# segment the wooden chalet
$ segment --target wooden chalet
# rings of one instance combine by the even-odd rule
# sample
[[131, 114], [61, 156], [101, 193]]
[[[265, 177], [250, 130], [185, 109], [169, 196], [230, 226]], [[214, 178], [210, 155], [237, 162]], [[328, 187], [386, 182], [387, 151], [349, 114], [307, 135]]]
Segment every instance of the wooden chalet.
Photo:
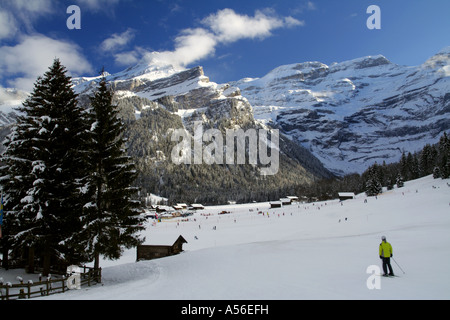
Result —
[[281, 208], [282, 206], [282, 205], [281, 201], [273, 201], [275, 202], [270, 202], [270, 208]]
[[205, 207], [201, 204], [191, 204], [191, 205], [190, 209], [193, 210], [203, 210], [204, 208]]
[[168, 241], [170, 243], [167, 239], [160, 238], [151, 240], [152, 245], [137, 245], [137, 261], [144, 260], [150, 260], [170, 256], [178, 254], [183, 251], [182, 247], [184, 243], [188, 242], [180, 235], [175, 241], [172, 245], [167, 245]]

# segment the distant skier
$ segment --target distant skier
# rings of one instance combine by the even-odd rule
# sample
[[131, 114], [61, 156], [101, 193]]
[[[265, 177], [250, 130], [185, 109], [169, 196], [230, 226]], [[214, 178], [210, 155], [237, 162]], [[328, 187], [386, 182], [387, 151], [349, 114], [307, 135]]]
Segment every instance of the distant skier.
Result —
[[[379, 255], [381, 260], [382, 258], [382, 265], [384, 273], [383, 276], [394, 276], [393, 270], [391, 265], [390, 262], [390, 257], [394, 256], [393, 255], [393, 252], [392, 247], [390, 243], [386, 241], [386, 237], [382, 235], [382, 242], [380, 243], [379, 250]], [[389, 268], [389, 275], [387, 272]]]

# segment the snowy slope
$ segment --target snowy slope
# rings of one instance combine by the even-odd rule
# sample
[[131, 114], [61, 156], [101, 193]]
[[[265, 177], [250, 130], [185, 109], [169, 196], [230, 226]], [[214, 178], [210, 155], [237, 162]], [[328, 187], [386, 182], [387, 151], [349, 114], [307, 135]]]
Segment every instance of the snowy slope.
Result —
[[[189, 243], [184, 245], [185, 252], [179, 255], [150, 261], [135, 262], [135, 250], [127, 250], [119, 261], [103, 261], [103, 285], [51, 296], [44, 299], [275, 299], [450, 299], [450, 278], [445, 275], [450, 268], [450, 181], [426, 177], [415, 181], [407, 182], [403, 188], [386, 192], [376, 199], [361, 195], [340, 205], [337, 201], [295, 205], [269, 210], [267, 203], [259, 203], [221, 207], [208, 207], [202, 213], [212, 214], [207, 217], [198, 213], [187, 222], [162, 222], [153, 227], [149, 224], [145, 233], [148, 243], [155, 239], [172, 235], [174, 240], [181, 234]], [[393, 247], [395, 259], [406, 273], [404, 274], [392, 260], [392, 265], [399, 278], [380, 278], [380, 289], [369, 290], [366, 283], [372, 275], [366, 272], [370, 265], [380, 266], [378, 247], [381, 235], [385, 235]], [[217, 215], [224, 209], [232, 212], [227, 215]], [[267, 214], [258, 214], [257, 208]]]

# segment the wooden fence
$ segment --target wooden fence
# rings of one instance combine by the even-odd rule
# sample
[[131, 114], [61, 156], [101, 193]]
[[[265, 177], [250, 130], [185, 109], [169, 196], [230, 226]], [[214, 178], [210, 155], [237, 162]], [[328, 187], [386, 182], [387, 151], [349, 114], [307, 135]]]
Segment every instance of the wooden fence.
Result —
[[[67, 276], [61, 276], [63, 278], [42, 280], [37, 282], [27, 281], [29, 282], [24, 284], [22, 280], [20, 284], [0, 283], [0, 288], [1, 300], [24, 299], [28, 299], [39, 296], [46, 296], [57, 293], [63, 293], [69, 290], [67, 287]], [[94, 269], [89, 267], [84, 266], [80, 267], [84, 271], [80, 274], [81, 278], [81, 286], [86, 285], [90, 286], [95, 283], [101, 283], [101, 268], [99, 268], [98, 272], [94, 272]]]

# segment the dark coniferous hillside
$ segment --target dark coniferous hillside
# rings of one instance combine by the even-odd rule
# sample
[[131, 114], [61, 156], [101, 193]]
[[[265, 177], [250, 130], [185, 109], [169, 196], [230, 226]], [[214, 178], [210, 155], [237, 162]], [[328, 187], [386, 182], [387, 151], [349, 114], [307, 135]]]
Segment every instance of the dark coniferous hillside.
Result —
[[[171, 203], [179, 202], [213, 204], [222, 204], [232, 201], [242, 202], [275, 200], [294, 192], [295, 186], [309, 184], [315, 179], [330, 175], [310, 153], [295, 146], [292, 142], [284, 137], [280, 137], [280, 168], [277, 175], [262, 177], [258, 169], [249, 164], [241, 165], [209, 165], [205, 164], [177, 165], [172, 162], [171, 153], [177, 142], [171, 141], [171, 135], [174, 129], [185, 127], [182, 120], [178, 115], [172, 113], [174, 104], [172, 99], [168, 98], [159, 100], [170, 105], [168, 106], [142, 98], [132, 97], [117, 100], [127, 124], [128, 153], [135, 159], [137, 169], [139, 173], [137, 183], [142, 190], [142, 194], [153, 193], [168, 198]], [[227, 118], [215, 121], [213, 125], [226, 127]], [[135, 117], [136, 109], [140, 112], [139, 116]]]

